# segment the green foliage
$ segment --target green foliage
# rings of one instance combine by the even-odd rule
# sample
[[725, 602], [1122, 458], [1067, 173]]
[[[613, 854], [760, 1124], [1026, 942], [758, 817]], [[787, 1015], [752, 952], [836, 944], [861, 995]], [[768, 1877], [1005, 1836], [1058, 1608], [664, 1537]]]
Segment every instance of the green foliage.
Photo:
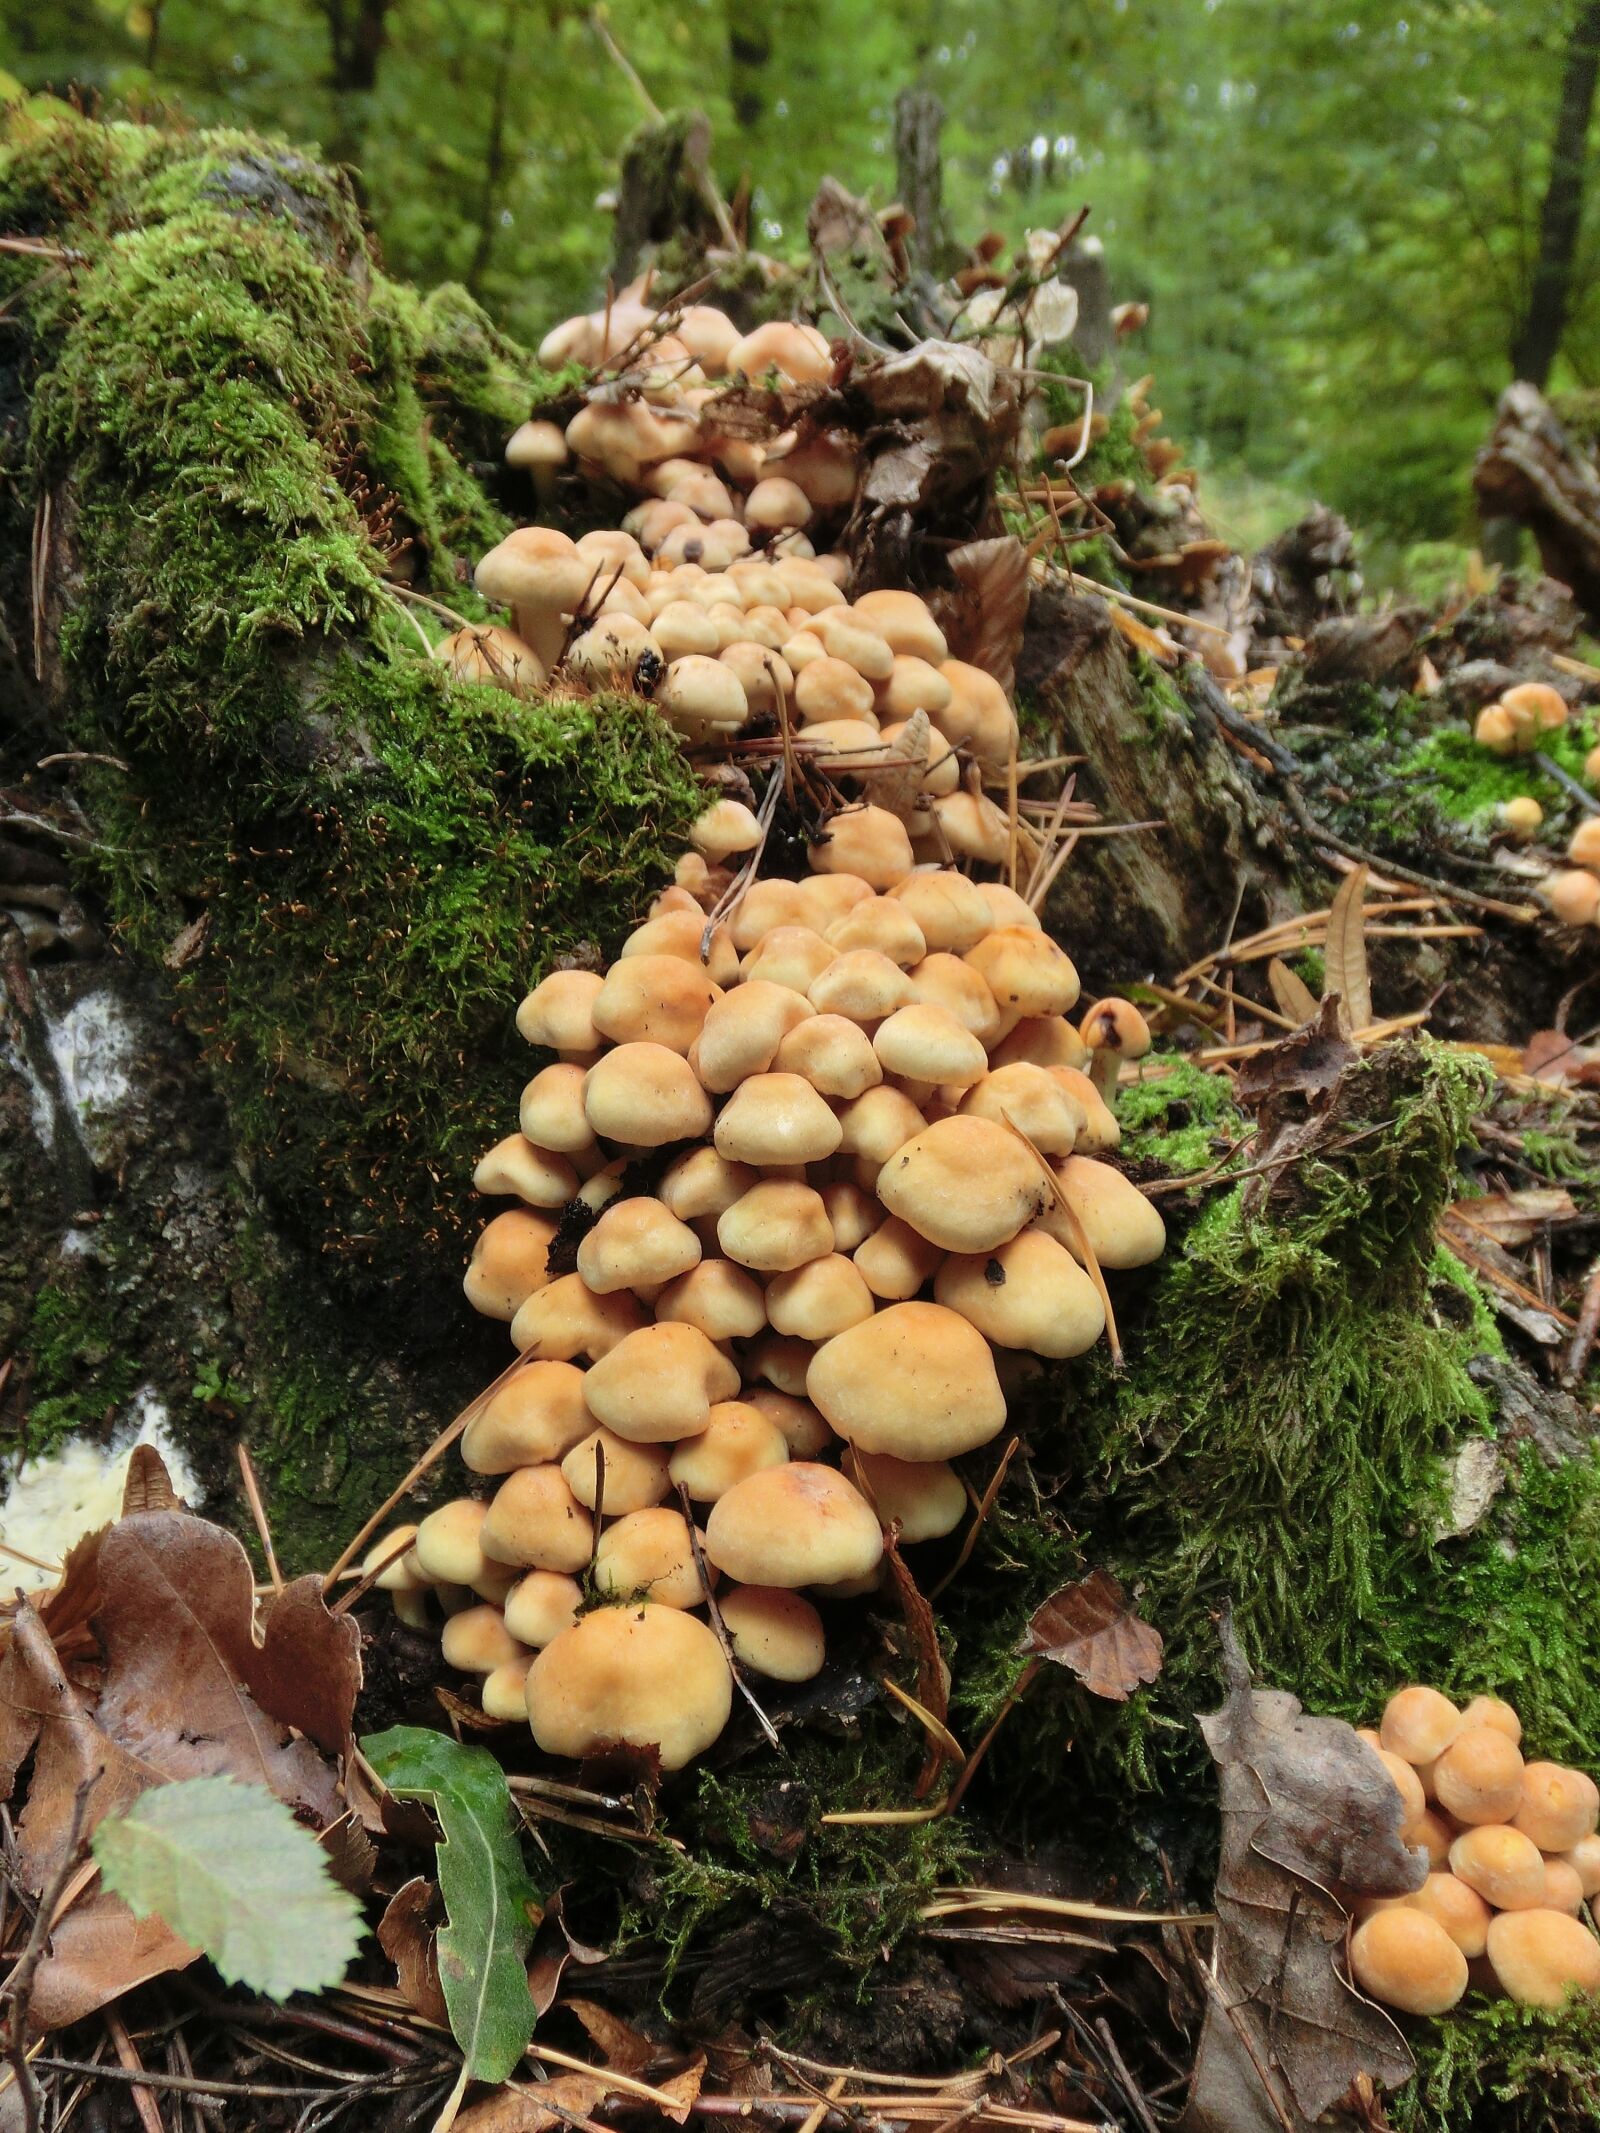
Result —
[[1228, 1080], [1178, 1055], [1153, 1054], [1144, 1062], [1140, 1080], [1117, 1091], [1116, 1109], [1123, 1134], [1119, 1153], [1125, 1161], [1158, 1165], [1166, 1175], [1195, 1174], [1211, 1169], [1228, 1143], [1240, 1138], [1246, 1122], [1232, 1100]]
[[439, 1974], [453, 2032], [471, 2077], [488, 2082], [505, 2082], [518, 2065], [534, 2028], [535, 2012], [525, 1968], [539, 1897], [527, 1873], [515, 1831], [515, 1815], [504, 1772], [491, 1752], [421, 1728], [398, 1726], [363, 1739], [361, 1749], [382, 1781], [398, 1798], [424, 1801], [439, 1822], [438, 1881], [448, 1920], [438, 1935]]
[[[1548, 815], [1560, 816], [1571, 806], [1566, 792], [1529, 757], [1499, 757], [1482, 747], [1463, 728], [1451, 727], [1436, 730], [1400, 761], [1395, 773], [1448, 816], [1461, 821], [1483, 820], [1507, 800], [1527, 793], [1537, 800]], [[1544, 736], [1543, 752], [1571, 775], [1578, 778], [1594, 738], [1585, 719], [1574, 719], [1554, 734]]]
[[174, 1781], [145, 1791], [125, 1813], [100, 1822], [91, 1844], [105, 1886], [141, 1918], [156, 1914], [182, 1938], [208, 1955], [225, 1982], [243, 1985], [281, 2003], [296, 1992], [315, 1992], [339, 1983], [363, 1936], [362, 1911], [356, 1899], [333, 1878], [326, 1852], [276, 1795], [225, 1776]]
[[1389, 2109], [1398, 2133], [1465, 2133], [1479, 2128], [1496, 2133], [1550, 2133], [1600, 2124], [1600, 2008], [1590, 2001], [1553, 2014], [1473, 1995], [1440, 2018], [1410, 2026], [1408, 2038], [1418, 2062], [1418, 2076], [1390, 2101]]

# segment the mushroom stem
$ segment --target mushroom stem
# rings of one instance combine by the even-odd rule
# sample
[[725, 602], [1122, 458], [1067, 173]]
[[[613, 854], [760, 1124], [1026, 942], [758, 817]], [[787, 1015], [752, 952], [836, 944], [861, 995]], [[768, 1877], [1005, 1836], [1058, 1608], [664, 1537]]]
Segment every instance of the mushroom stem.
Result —
[[535, 651], [546, 673], [551, 673], [565, 649], [567, 624], [559, 606], [543, 604], [534, 606], [518, 603], [513, 610], [517, 634]]
[[1108, 1109], [1114, 1109], [1122, 1054], [1113, 1047], [1099, 1047], [1092, 1052], [1088, 1071], [1092, 1082]]

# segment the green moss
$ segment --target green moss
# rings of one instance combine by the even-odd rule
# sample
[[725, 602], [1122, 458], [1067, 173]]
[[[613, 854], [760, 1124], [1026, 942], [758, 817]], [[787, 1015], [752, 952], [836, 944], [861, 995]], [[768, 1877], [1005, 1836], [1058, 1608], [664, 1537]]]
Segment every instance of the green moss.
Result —
[[38, 1290], [22, 1345], [31, 1367], [32, 1385], [25, 1439], [16, 1449], [32, 1458], [49, 1452], [70, 1434], [99, 1431], [108, 1417], [127, 1405], [138, 1388], [142, 1374], [138, 1348], [130, 1343], [125, 1301], [119, 1302], [116, 1281], [99, 1263], [82, 1258], [62, 1264], [55, 1278]]
[[1390, 2116], [1399, 2133], [1544, 2133], [1600, 2124], [1600, 2009], [1589, 2003], [1555, 2014], [1472, 1997], [1439, 2019], [1408, 2024], [1408, 2038], [1418, 2062], [1418, 2077], [1389, 2101]]
[[200, 914], [205, 948], [176, 978], [182, 1012], [213, 1062], [241, 1152], [276, 1203], [353, 1262], [377, 1263], [388, 1249], [459, 1238], [469, 1163], [507, 1125], [527, 1057], [510, 1032], [514, 1002], [557, 955], [614, 945], [665, 871], [699, 793], [667, 728], [636, 702], [522, 705], [496, 691], [448, 686], [386, 580], [393, 555], [454, 602], [474, 557], [505, 523], [440, 432], [502, 425], [553, 387], [454, 290], [423, 303], [380, 275], [347, 192], [290, 150], [233, 134], [163, 135], [67, 117], [44, 129], [21, 122], [0, 166], [0, 222], [64, 234], [84, 258], [69, 278], [0, 268], [31, 337], [33, 421], [21, 483], [72, 497], [82, 578], [60, 643], [72, 738], [130, 763], [90, 784], [102, 836], [98, 879], [122, 939], [152, 961]]
[[[1108, 415], [1106, 434], [1094, 442], [1072, 477], [1085, 492], [1101, 484], [1124, 480], [1143, 490], [1152, 487], [1151, 471], [1134, 433], [1138, 419], [1125, 397], [1110, 398], [1111, 372], [1106, 368], [1092, 375], [1095, 412]], [[1046, 352], [1039, 360], [1039, 369], [1052, 375], [1041, 383], [1047, 416], [1046, 428], [1080, 421], [1086, 405], [1082, 387], [1068, 381], [1069, 375], [1082, 375], [1081, 360], [1069, 347]]]
[[[1519, 795], [1531, 794], [1549, 814], [1560, 815], [1571, 805], [1565, 792], [1528, 757], [1500, 758], [1478, 745], [1464, 728], [1437, 730], [1400, 761], [1395, 774], [1448, 817], [1461, 822], [1487, 823], [1496, 807]], [[1586, 754], [1595, 741], [1586, 720], [1576, 718], [1554, 734], [1545, 736], [1544, 752], [1575, 778], [1581, 775]]]
[[1229, 1143], [1241, 1138], [1247, 1123], [1232, 1100], [1230, 1083], [1225, 1076], [1209, 1072], [1179, 1055], [1151, 1054], [1138, 1081], [1118, 1090], [1116, 1108], [1123, 1135], [1119, 1152], [1124, 1160], [1158, 1166], [1165, 1175], [1193, 1175], [1211, 1169]]

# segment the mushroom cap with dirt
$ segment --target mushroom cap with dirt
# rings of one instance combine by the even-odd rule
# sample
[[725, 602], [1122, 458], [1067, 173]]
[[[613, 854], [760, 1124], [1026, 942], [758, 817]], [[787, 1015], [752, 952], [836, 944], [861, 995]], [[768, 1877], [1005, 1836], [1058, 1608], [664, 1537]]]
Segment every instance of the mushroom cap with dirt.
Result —
[[525, 1702], [534, 1739], [545, 1752], [580, 1759], [614, 1743], [658, 1752], [663, 1770], [679, 1770], [713, 1743], [729, 1720], [733, 1678], [716, 1635], [699, 1617], [680, 1608], [637, 1601], [593, 1609], [539, 1652], [528, 1671]]

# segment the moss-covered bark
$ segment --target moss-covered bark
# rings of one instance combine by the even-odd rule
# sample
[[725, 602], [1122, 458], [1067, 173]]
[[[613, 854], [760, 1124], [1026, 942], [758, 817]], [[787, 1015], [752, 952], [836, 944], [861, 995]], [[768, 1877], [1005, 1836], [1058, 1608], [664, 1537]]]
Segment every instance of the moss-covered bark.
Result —
[[[421, 1351], [432, 1405], [470, 1387], [478, 1365], [452, 1374], [450, 1294], [470, 1222], [470, 1164], [510, 1123], [528, 1060], [509, 1019], [517, 997], [555, 958], [608, 950], [663, 874], [697, 789], [666, 729], [638, 703], [519, 704], [499, 691], [446, 684], [396, 584], [472, 609], [470, 565], [506, 525], [491, 491], [504, 431], [555, 385], [457, 290], [422, 299], [382, 275], [343, 181], [287, 149], [245, 135], [165, 133], [37, 109], [16, 119], [0, 168], [0, 228], [42, 248], [4, 257], [4, 599], [18, 701], [7, 768], [21, 775], [47, 744], [116, 760], [71, 764], [69, 789], [90, 827], [83, 860], [121, 953], [163, 980], [222, 1105], [229, 1163], [242, 1177], [238, 1251], [229, 1260], [271, 1350], [249, 1418], [292, 1497], [302, 1455], [325, 1469], [333, 1435], [362, 1446], [346, 1490], [322, 1472], [308, 1496], [337, 1505], [288, 1538], [291, 1558], [314, 1546], [409, 1448], [349, 1414], [350, 1357], [307, 1384], [306, 1299], [327, 1300], [370, 1353]], [[98, 1419], [107, 1404], [55, 1341], [40, 1343], [35, 1389], [54, 1421]], [[204, 1384], [232, 1378], [225, 1354], [196, 1362]], [[34, 1265], [22, 1285], [47, 1286], [49, 1265]]]

